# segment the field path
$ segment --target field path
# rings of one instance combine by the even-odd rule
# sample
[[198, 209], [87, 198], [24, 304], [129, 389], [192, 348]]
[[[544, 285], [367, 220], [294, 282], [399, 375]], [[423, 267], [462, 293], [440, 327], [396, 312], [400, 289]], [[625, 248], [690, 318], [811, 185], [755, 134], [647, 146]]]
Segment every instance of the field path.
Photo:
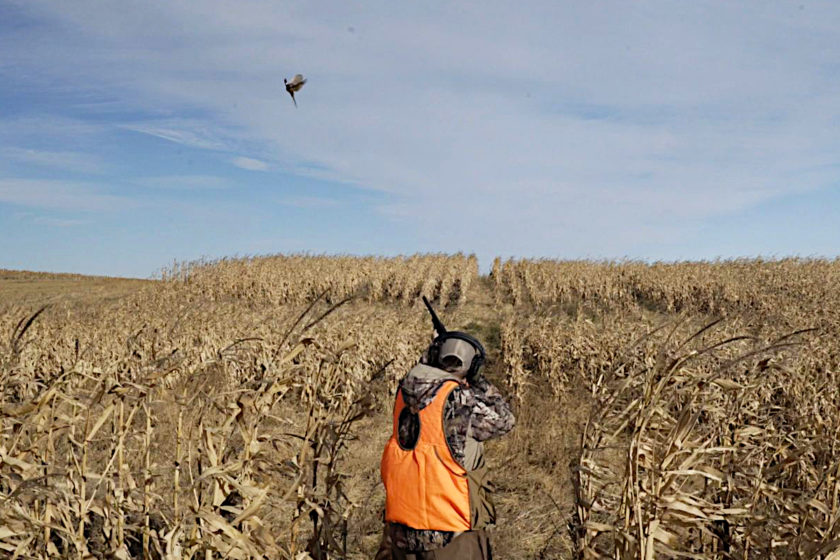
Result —
[[[486, 444], [487, 458], [497, 489], [495, 500], [498, 512], [498, 526], [492, 530], [492, 540], [497, 558], [547, 558], [556, 559], [575, 558], [569, 527], [575, 509], [571, 465], [576, 457], [580, 435], [589, 411], [589, 402], [586, 394], [581, 395], [574, 391], [564, 400], [558, 400], [547, 390], [542, 394], [537, 387], [525, 403], [512, 403], [518, 424], [510, 434]], [[506, 394], [504, 363], [501, 350], [501, 324], [515, 310], [511, 304], [497, 304], [493, 295], [491, 278], [483, 276], [471, 286], [466, 303], [451, 315], [456, 319], [451, 326], [476, 335], [485, 346], [488, 354], [488, 363], [484, 374]]]

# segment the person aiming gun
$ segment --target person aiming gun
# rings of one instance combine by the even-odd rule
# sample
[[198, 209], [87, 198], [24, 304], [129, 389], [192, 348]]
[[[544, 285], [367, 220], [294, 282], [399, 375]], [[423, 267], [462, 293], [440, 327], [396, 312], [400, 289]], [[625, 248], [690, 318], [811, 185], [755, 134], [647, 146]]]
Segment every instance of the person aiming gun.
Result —
[[501, 394], [481, 373], [487, 355], [481, 343], [468, 333], [446, 330], [428, 300], [424, 297], [424, 301], [431, 315], [436, 336], [419, 361], [400, 382], [395, 401], [392, 435], [385, 447], [381, 461], [381, 476], [386, 489], [385, 534], [376, 560], [492, 560], [492, 552], [485, 529], [495, 522], [495, 508], [490, 498], [493, 488], [488, 478], [482, 442], [509, 432], [515, 424], [515, 418]]

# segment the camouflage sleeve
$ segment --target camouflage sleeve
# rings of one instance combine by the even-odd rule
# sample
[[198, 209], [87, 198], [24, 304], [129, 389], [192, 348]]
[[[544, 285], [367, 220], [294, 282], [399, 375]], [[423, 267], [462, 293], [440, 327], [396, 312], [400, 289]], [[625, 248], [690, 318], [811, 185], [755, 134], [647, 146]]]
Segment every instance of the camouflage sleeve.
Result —
[[482, 377], [464, 390], [471, 405], [472, 415], [470, 424], [472, 436], [479, 441], [483, 441], [506, 434], [515, 426], [515, 418], [509, 406], [497, 388], [488, 381]]
[[451, 392], [447, 400], [444, 411], [444, 427], [446, 440], [454, 459], [460, 464], [464, 465], [465, 442], [468, 431], [477, 441], [482, 441], [503, 435], [513, 428], [515, 421], [514, 415], [498, 390], [488, 382], [482, 379], [471, 386], [460, 386]]

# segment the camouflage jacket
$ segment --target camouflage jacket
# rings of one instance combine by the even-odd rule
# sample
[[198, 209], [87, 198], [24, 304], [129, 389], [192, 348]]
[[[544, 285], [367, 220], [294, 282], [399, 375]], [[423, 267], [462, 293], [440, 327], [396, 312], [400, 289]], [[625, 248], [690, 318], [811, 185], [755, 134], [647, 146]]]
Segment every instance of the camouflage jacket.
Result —
[[[470, 466], [465, 463], [465, 448], [468, 435], [479, 443], [505, 434], [514, 427], [515, 417], [498, 389], [482, 377], [471, 385], [463, 383], [449, 394], [444, 410], [444, 429], [447, 442], [455, 460], [469, 470]], [[444, 381], [452, 378], [447, 372], [418, 364], [400, 383], [405, 405], [419, 410], [431, 403]], [[387, 536], [398, 549], [409, 551], [425, 551], [446, 546], [457, 533], [443, 531], [421, 530], [390, 522], [386, 528]], [[430, 375], [429, 370], [436, 372]]]

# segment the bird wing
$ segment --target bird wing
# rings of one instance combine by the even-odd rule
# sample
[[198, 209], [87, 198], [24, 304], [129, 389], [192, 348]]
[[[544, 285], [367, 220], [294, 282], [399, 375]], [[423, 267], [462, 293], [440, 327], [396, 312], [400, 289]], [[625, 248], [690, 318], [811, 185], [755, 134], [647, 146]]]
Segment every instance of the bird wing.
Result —
[[302, 85], [305, 81], [305, 80], [301, 74], [297, 74], [290, 80], [289, 80], [288, 84], [294, 86], [300, 84]]

